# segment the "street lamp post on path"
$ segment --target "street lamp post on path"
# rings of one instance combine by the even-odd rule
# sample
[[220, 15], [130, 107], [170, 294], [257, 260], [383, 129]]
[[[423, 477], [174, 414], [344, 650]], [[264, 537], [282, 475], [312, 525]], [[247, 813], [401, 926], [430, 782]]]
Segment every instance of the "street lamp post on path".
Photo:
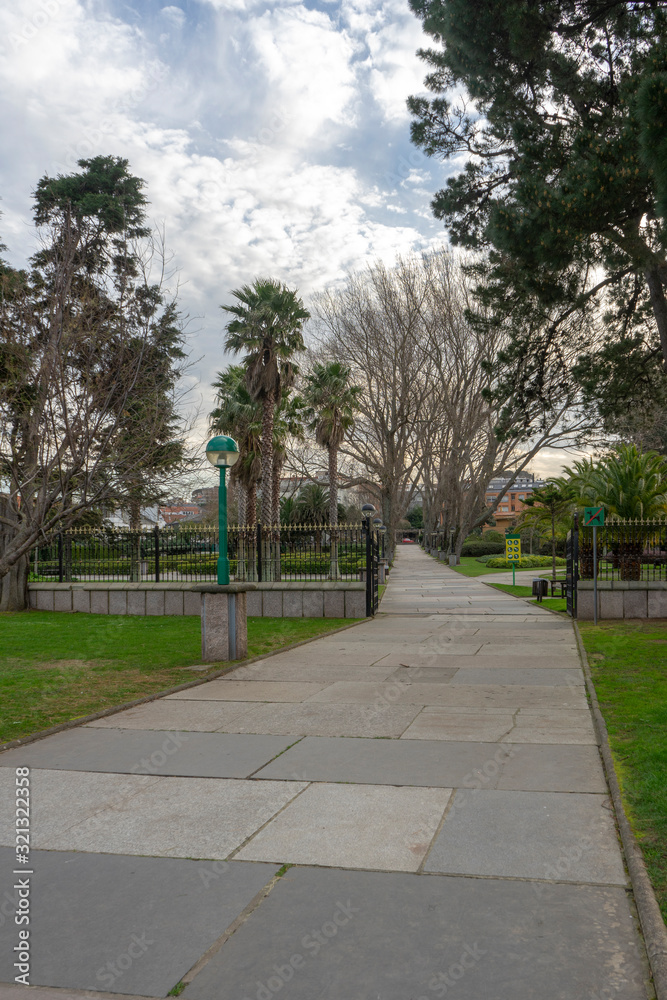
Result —
[[230, 585], [230, 572], [228, 554], [227, 500], [226, 477], [226, 469], [232, 467], [239, 458], [238, 444], [231, 437], [220, 435], [211, 439], [206, 446], [206, 456], [209, 462], [220, 470], [219, 493], [219, 556], [217, 566], [217, 582], [219, 586]]

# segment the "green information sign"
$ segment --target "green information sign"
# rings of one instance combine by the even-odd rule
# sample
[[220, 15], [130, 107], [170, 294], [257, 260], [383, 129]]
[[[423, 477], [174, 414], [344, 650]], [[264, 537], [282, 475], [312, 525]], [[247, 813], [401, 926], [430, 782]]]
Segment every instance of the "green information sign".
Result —
[[584, 515], [583, 526], [600, 527], [604, 525], [605, 510], [603, 506], [596, 506], [594, 507], [586, 507], [584, 510]]
[[520, 561], [521, 555], [521, 548], [520, 535], [508, 535], [506, 538], [506, 560], [511, 562]]

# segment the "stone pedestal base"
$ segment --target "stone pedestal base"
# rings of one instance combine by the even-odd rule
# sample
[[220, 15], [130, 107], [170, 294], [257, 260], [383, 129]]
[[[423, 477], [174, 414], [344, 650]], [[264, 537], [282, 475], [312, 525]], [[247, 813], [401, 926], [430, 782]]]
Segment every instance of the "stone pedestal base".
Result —
[[248, 651], [247, 634], [247, 591], [256, 589], [252, 584], [232, 584], [228, 586], [201, 585], [192, 589], [201, 593], [201, 620], [202, 658], [204, 662], [211, 662], [244, 659]]

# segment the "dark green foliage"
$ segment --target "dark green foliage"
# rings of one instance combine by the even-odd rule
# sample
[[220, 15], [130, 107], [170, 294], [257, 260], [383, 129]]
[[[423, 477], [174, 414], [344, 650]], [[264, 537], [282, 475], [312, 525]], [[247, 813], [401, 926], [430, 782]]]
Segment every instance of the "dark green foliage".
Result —
[[176, 387], [184, 367], [183, 337], [177, 307], [151, 279], [143, 263], [162, 252], [159, 243], [148, 241], [142, 180], [130, 174], [127, 161], [113, 156], [79, 161], [79, 173], [40, 180], [35, 191], [35, 217], [41, 249], [31, 258], [29, 273], [0, 265], [0, 486], [3, 511], [0, 549], [0, 608], [22, 608], [22, 595], [8, 581], [37, 539], [77, 523], [91, 510], [99, 520], [102, 510], [126, 505], [137, 522], [140, 506], [164, 496], [166, 475], [184, 466], [184, 450]]
[[406, 514], [406, 518], [414, 529], [424, 528], [423, 514], [423, 510], [422, 506], [417, 506], [410, 509]]
[[465, 542], [462, 548], [461, 555], [476, 557], [488, 555], [502, 554], [505, 550], [504, 543], [480, 541], [476, 542]]
[[[475, 270], [483, 286], [482, 303], [491, 309], [484, 321], [507, 327], [513, 343], [496, 361], [498, 397], [514, 394], [527, 412], [533, 402], [549, 403], [581, 379], [589, 399], [617, 408], [620, 401], [647, 397], [647, 381], [656, 382], [655, 356], [667, 359], [666, 241], [664, 220], [667, 207], [667, 13], [663, 4], [602, 3], [597, 0], [548, 0], [540, 5], [519, 0], [412, 0], [411, 6], [438, 47], [419, 53], [431, 70], [425, 82], [436, 98], [410, 98], [413, 141], [431, 155], [465, 162], [432, 201], [434, 214], [445, 221], [454, 243], [487, 254]], [[603, 327], [591, 321], [599, 304], [607, 309]], [[603, 371], [599, 371], [590, 356], [600, 354]], [[472, 100], [452, 96], [455, 89]]]

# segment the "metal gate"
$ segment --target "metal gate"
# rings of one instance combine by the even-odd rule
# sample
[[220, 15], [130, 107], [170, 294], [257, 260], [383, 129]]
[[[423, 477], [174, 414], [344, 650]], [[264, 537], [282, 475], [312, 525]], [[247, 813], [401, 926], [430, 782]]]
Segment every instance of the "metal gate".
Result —
[[577, 618], [577, 593], [578, 571], [579, 548], [578, 537], [578, 515], [575, 513], [573, 529], [568, 532], [566, 542], [566, 606], [567, 612], [572, 618]]
[[370, 525], [370, 517], [366, 521], [366, 617], [374, 616], [378, 610], [379, 600], [379, 564], [381, 541], [381, 534]]

